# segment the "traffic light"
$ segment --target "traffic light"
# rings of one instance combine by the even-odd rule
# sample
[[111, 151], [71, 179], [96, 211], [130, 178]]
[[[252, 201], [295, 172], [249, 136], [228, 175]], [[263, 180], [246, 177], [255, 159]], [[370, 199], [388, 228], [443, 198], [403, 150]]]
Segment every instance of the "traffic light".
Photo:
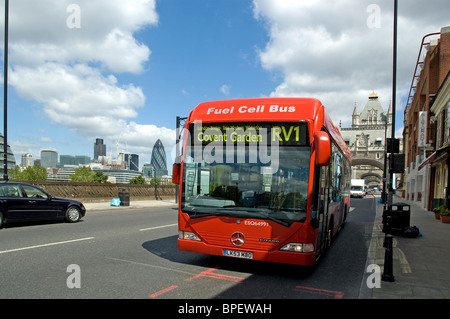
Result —
[[[401, 141], [398, 139], [394, 139], [394, 141], [392, 144], [392, 138], [387, 138], [387, 153], [400, 153], [399, 142]], [[392, 149], [393, 147], [393, 151]]]

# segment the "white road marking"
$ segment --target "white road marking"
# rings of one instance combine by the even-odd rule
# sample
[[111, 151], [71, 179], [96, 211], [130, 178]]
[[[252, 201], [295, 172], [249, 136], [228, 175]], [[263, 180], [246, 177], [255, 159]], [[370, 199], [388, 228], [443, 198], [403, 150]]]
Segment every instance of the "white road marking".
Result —
[[65, 244], [74, 242], [83, 241], [87, 240], [94, 239], [94, 237], [86, 237], [88, 238], [83, 238], [70, 240], [58, 242], [51, 243], [39, 245], [25, 247], [14, 249], [0, 251], [0, 254], [8, 253], [13, 252], [38, 248], [51, 246]]
[[179, 224], [175, 223], [177, 224], [171, 224], [167, 225], [157, 226], [149, 228], [140, 229], [139, 231], [153, 230], [156, 229], [170, 227], [176, 226]]

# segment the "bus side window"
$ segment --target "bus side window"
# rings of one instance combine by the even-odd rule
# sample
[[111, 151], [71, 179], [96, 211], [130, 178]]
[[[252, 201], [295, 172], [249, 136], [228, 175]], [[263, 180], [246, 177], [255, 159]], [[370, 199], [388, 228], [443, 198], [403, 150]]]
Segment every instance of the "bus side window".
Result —
[[333, 159], [332, 183], [332, 199], [335, 203], [336, 202], [340, 201], [341, 196], [342, 172], [342, 156], [338, 151], [337, 147], [334, 144], [332, 145]]

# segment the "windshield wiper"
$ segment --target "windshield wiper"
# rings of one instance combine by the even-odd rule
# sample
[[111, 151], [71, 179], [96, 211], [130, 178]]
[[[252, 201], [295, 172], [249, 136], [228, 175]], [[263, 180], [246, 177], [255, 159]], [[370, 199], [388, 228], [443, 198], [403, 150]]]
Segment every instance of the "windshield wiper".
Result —
[[[210, 208], [215, 208], [213, 212], [186, 211], [183, 212], [187, 213], [192, 219], [213, 216], [226, 216], [230, 217], [253, 218], [267, 219], [273, 221], [282, 225], [288, 227], [292, 224], [284, 220], [279, 219], [269, 215], [270, 212], [268, 211], [265, 213], [252, 209], [248, 209], [244, 207], [234, 206], [230, 205], [222, 208], [218, 208], [212, 207]], [[251, 213], [249, 214], [242, 214], [244, 213]]]
[[186, 212], [192, 219], [205, 217], [214, 216], [234, 216], [233, 214], [220, 212], [221, 213], [213, 212], [203, 212], [193, 211], [191, 212]]
[[257, 212], [258, 216], [263, 217], [261, 218], [266, 218], [273, 221], [278, 223], [286, 227], [288, 227], [292, 224], [288, 222], [287, 221], [276, 218], [271, 216], [267, 214], [263, 214], [259, 212]]

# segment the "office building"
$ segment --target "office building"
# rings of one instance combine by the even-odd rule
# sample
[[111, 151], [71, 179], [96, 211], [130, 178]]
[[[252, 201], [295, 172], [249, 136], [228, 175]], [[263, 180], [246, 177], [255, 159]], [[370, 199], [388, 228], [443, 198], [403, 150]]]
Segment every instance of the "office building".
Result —
[[164, 147], [160, 139], [158, 139], [155, 144], [152, 151], [151, 162], [152, 166], [153, 164], [155, 174], [154, 177], [160, 177], [164, 175], [168, 175], [167, 164], [166, 154], [164, 148]]
[[94, 160], [98, 160], [98, 157], [101, 156], [106, 156], [106, 146], [107, 145], [103, 144], [103, 139], [97, 138], [95, 143], [94, 146]]
[[34, 162], [32, 154], [27, 153], [23, 153], [25, 154], [22, 154], [21, 163], [21, 167], [26, 167], [33, 166], [34, 164]]
[[41, 150], [41, 166], [47, 168], [56, 168], [58, 164], [58, 154], [56, 149], [46, 148]]
[[154, 168], [152, 164], [147, 163], [143, 165], [142, 171], [143, 175], [149, 178], [153, 178], [155, 175]]
[[130, 170], [137, 171], [139, 171], [139, 155], [135, 154], [125, 154], [124, 159], [126, 163], [126, 167]]
[[86, 165], [90, 163], [91, 161], [90, 157], [81, 155], [71, 156], [73, 155], [60, 155], [60, 157], [59, 166], [62, 167], [66, 165]]

